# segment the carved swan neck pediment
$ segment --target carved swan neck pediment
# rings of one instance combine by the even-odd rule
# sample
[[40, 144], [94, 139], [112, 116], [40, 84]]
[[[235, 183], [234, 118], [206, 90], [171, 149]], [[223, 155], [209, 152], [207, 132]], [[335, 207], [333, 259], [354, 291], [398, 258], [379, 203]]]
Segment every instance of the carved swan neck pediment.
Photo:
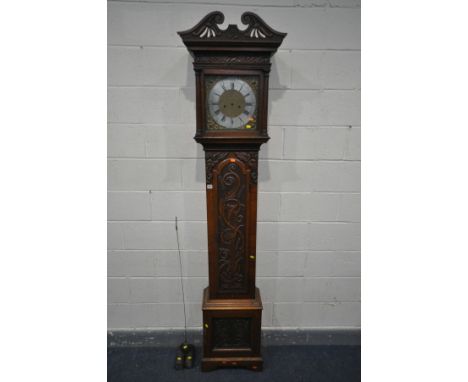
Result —
[[242, 14], [241, 19], [242, 23], [248, 27], [241, 31], [236, 24], [230, 24], [225, 30], [219, 27], [224, 21], [224, 14], [218, 11], [214, 11], [205, 16], [199, 23], [189, 30], [178, 32], [186, 46], [190, 48], [200, 46], [222, 46], [226, 47], [247, 46], [269, 48], [274, 51], [279, 46], [287, 33], [282, 33], [275, 30], [266, 24], [261, 17], [251, 12], [246, 12]]

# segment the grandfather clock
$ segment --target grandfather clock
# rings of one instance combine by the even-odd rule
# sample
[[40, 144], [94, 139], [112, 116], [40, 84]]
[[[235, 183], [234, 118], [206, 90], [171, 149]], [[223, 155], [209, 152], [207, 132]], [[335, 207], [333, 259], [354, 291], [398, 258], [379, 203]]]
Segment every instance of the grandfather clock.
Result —
[[194, 59], [193, 63], [196, 77], [196, 131], [195, 140], [203, 145], [205, 152], [209, 271], [209, 285], [203, 292], [203, 347], [202, 370], [206, 371], [225, 366], [244, 367], [260, 371], [264, 365], [260, 350], [262, 302], [259, 289], [255, 287], [258, 157], [260, 145], [268, 140], [267, 125], [268, 83], [271, 56], [275, 53], [286, 34], [275, 31], [254, 13], [246, 12], [241, 16], [241, 21], [248, 26], [242, 31], [235, 25], [229, 25], [225, 30], [218, 27], [224, 20], [224, 15], [218, 11], [207, 14], [194, 28], [178, 33]]

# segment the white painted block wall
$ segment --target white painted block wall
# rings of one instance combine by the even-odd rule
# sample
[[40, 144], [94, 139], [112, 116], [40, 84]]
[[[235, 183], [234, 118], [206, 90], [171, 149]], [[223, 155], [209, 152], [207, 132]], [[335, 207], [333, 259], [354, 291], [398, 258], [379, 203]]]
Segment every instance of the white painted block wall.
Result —
[[240, 24], [240, 15], [247, 10], [257, 13], [274, 28], [289, 34], [273, 60], [270, 86], [269, 129], [271, 140], [261, 148], [259, 187], [257, 284], [264, 300], [263, 327], [356, 328], [360, 323], [360, 0], [304, 0], [168, 1], [146, 0], [141, 1], [109, 1], [108, 6], [108, 157], [108, 325], [110, 329], [144, 329], [183, 326], [183, 313], [173, 217], [179, 217], [185, 288], [188, 302], [188, 326], [201, 327], [201, 291], [207, 284], [207, 244], [203, 149], [193, 139], [195, 131], [195, 100], [194, 75], [190, 57], [176, 32], [190, 28], [210, 11], [221, 10], [226, 16], [225, 24]]

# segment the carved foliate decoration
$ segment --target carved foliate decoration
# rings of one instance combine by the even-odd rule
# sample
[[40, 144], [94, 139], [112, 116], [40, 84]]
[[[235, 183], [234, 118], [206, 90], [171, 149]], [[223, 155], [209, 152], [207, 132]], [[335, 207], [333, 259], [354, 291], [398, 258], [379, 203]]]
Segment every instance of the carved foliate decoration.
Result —
[[250, 169], [251, 181], [255, 184], [257, 183], [258, 175], [257, 176], [258, 168], [258, 152], [254, 151], [247, 151], [243, 152], [237, 152], [236, 154], [237, 158], [245, 163]]
[[248, 348], [252, 347], [250, 333], [251, 318], [213, 318], [213, 346], [214, 350], [218, 349], [233, 348]]
[[240, 56], [218, 55], [213, 55], [211, 56], [197, 56], [194, 62], [198, 64], [226, 65], [235, 65], [239, 64], [254, 65], [270, 65], [270, 58], [266, 56], [252, 56], [244, 55]]
[[205, 16], [195, 27], [185, 31], [178, 32], [188, 47], [191, 43], [204, 42], [220, 44], [218, 42], [224, 42], [228, 44], [233, 43], [237, 44], [241, 43], [246, 44], [254, 43], [259, 41], [279, 44], [287, 34], [276, 31], [265, 23], [259, 16], [251, 12], [246, 12], [242, 14], [241, 19], [242, 23], [248, 26], [245, 30], [239, 30], [237, 25], [229, 25], [225, 30], [218, 28], [224, 21], [224, 14], [218, 11], [214, 11]]
[[208, 151], [205, 155], [206, 177], [206, 183], [211, 185], [212, 181], [213, 171], [214, 167], [218, 165], [220, 161], [221, 161], [228, 157], [229, 153], [230, 152], [214, 152]]
[[196, 26], [191, 29], [186, 31], [178, 32], [183, 39], [187, 35], [195, 36], [201, 38], [214, 38], [217, 36], [219, 37], [222, 33], [222, 29], [219, 29], [218, 24], [222, 24], [224, 21], [224, 15], [218, 11], [214, 11], [205, 16]]
[[246, 12], [241, 15], [241, 20], [243, 24], [248, 25], [248, 28], [242, 33], [246, 36], [253, 38], [264, 38], [262, 39], [268, 38], [281, 37], [285, 35], [276, 31], [270, 27], [257, 15], [251, 12]]
[[235, 162], [227, 162], [221, 170], [218, 176], [217, 182], [218, 192], [218, 233], [217, 237], [218, 247], [218, 283], [220, 291], [226, 293], [246, 292], [247, 287], [246, 262], [246, 215], [247, 193], [246, 184], [248, 181], [245, 174], [240, 166]]
[[206, 182], [207, 184], [211, 184], [213, 179], [213, 171], [216, 166], [222, 161], [228, 157], [236, 158], [244, 163], [250, 170], [250, 179], [253, 184], [256, 184], [258, 179], [258, 151], [242, 151], [236, 152], [214, 151], [207, 151], [205, 154]]

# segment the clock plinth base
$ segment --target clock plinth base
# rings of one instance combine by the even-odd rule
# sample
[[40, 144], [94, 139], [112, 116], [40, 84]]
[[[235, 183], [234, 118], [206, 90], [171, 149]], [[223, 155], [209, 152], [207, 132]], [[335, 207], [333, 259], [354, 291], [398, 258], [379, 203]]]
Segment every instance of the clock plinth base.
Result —
[[262, 304], [259, 289], [256, 288], [255, 299], [209, 299], [209, 288], [205, 288], [203, 302], [203, 348], [202, 371], [208, 371], [223, 367], [238, 367], [258, 371], [263, 369], [263, 361], [260, 350], [261, 336], [261, 324]]

